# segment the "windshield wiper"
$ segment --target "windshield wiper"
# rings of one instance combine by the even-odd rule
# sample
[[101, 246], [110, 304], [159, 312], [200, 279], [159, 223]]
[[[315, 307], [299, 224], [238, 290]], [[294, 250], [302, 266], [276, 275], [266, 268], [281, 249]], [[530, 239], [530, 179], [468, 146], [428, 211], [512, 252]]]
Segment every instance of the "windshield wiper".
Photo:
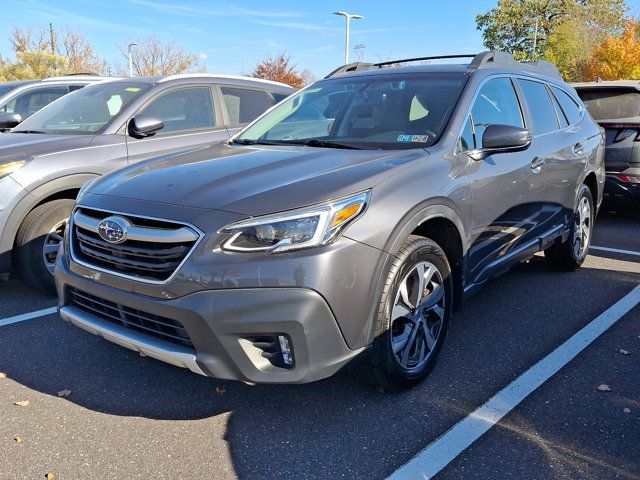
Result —
[[234, 139], [233, 142], [234, 144], [247, 145], [278, 145], [282, 143], [282, 142], [271, 141], [263, 140], [238, 139]]
[[45, 134], [48, 132], [36, 130], [15, 130], [10, 132], [11, 133], [16, 133], [35, 134]]
[[289, 142], [295, 144], [300, 144], [306, 146], [325, 148], [331, 148], [354, 149], [361, 149], [361, 148], [349, 143], [338, 142], [334, 141], [326, 140], [322, 140], [317, 138], [313, 138], [305, 141], [295, 142]]

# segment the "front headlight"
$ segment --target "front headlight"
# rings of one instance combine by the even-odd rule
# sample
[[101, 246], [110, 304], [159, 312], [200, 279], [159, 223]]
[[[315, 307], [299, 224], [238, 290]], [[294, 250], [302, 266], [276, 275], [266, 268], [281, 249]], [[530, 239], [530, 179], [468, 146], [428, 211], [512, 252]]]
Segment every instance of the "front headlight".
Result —
[[233, 234], [230, 238], [223, 243], [221, 248], [228, 251], [245, 252], [264, 251], [270, 253], [275, 253], [327, 244], [333, 240], [346, 227], [364, 213], [369, 201], [370, 190], [345, 198], [338, 199], [332, 202], [302, 209], [249, 219], [229, 225], [222, 229], [221, 233]]
[[16, 161], [14, 162], [6, 163], [0, 165], [0, 178], [1, 178], [14, 172], [20, 169], [26, 162], [27, 161]]

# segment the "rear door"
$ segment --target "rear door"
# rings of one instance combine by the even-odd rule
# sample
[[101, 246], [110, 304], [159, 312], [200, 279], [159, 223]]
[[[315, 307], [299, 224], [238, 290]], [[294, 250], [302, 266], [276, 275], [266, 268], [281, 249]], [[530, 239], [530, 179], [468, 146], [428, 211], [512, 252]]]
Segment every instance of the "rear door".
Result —
[[148, 114], [161, 119], [165, 125], [155, 136], [139, 139], [127, 135], [127, 143], [129, 162], [132, 163], [169, 153], [177, 152], [193, 148], [210, 145], [228, 139], [228, 133], [222, 121], [220, 111], [216, 105], [211, 85], [204, 84], [175, 87], [165, 90], [154, 97], [138, 110], [134, 116], [140, 114]]
[[225, 109], [225, 124], [231, 136], [236, 133], [243, 127], [254, 120], [268, 109], [276, 104], [276, 100], [267, 91], [255, 88], [249, 88], [230, 85], [220, 85], [219, 90]]
[[568, 224], [570, 216], [573, 211], [577, 185], [580, 181], [587, 159], [585, 148], [585, 135], [577, 121], [570, 126], [548, 84], [534, 79], [519, 78], [517, 83], [522, 93], [531, 121], [533, 137], [530, 149], [535, 154], [535, 158], [544, 163], [546, 180], [545, 198], [541, 205], [541, 220], [539, 234], [549, 240], [553, 233], [558, 233]]
[[[524, 151], [494, 154], [480, 161], [469, 160], [468, 170], [471, 177], [473, 222], [472, 232], [473, 240], [468, 256], [469, 281], [479, 283], [502, 272], [519, 259], [519, 255], [535, 240], [539, 229], [541, 210], [545, 197], [545, 167], [532, 168], [532, 161], [537, 154], [531, 148]], [[509, 125], [528, 128], [512, 79], [506, 76], [490, 78], [478, 90], [460, 141], [462, 151], [482, 148], [482, 136], [486, 127], [492, 124]]]

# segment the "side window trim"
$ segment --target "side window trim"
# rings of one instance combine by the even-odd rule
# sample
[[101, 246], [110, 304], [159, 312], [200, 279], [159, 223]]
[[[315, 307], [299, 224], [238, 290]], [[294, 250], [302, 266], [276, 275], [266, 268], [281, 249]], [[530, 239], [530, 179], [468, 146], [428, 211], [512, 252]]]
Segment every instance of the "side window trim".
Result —
[[[563, 130], [570, 127], [571, 125], [567, 116], [555, 95], [553, 93], [549, 84], [546, 84], [547, 93], [551, 100], [552, 105], [556, 114], [556, 118], [559, 124], [559, 130]], [[566, 127], [561, 120], [561, 116], [565, 119]]]

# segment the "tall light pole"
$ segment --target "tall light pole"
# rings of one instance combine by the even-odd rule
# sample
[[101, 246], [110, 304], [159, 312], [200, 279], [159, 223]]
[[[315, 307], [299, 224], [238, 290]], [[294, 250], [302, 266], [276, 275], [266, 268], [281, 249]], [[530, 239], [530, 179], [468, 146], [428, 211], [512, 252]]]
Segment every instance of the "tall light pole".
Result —
[[344, 16], [346, 20], [346, 27], [345, 50], [345, 64], [349, 64], [349, 48], [350, 26], [350, 19], [362, 19], [365, 17], [358, 15], [354, 15], [341, 11], [337, 12], [334, 12], [335, 15]]
[[128, 55], [129, 73], [129, 77], [133, 77], [133, 72], [132, 53], [132, 48], [133, 46], [137, 46], [140, 44], [133, 42], [128, 45]]

